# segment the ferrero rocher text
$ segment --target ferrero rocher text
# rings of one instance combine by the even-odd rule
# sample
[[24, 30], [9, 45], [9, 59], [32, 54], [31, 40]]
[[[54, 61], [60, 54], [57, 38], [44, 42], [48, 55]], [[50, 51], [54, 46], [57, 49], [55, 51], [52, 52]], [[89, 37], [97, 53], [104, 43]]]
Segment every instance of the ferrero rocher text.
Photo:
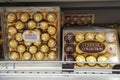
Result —
[[92, 53], [96, 53], [101, 52], [105, 49], [105, 45], [102, 43], [98, 41], [85, 41], [79, 44], [79, 50], [80, 48], [83, 52]]

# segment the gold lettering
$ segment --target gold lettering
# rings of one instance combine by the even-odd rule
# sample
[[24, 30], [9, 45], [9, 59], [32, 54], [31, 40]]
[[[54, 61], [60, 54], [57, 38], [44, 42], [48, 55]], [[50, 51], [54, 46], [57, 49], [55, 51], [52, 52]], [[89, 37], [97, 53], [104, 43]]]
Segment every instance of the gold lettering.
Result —
[[82, 47], [103, 47], [103, 45], [99, 43], [84, 43], [83, 42]]
[[97, 43], [95, 47], [99, 47], [99, 43]]

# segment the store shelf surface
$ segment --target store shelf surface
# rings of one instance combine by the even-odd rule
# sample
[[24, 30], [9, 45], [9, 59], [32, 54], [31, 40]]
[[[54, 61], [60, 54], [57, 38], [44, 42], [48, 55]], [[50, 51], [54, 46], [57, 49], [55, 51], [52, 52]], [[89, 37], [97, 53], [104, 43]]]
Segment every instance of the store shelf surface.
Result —
[[[23, 72], [21, 71], [28, 72], [26, 71], [32, 72], [30, 71], [37, 72], [41, 72], [45, 73], [49, 72], [47, 73], [51, 72], [53, 73], [57, 72], [61, 73], [62, 71], [66, 71], [68, 70], [69, 73], [70, 70], [74, 71], [75, 74], [82, 73], [93, 73], [91, 74], [98, 73], [96, 74], [100, 73], [98, 74], [104, 73], [111, 74], [112, 72], [113, 71], [120, 71], [119, 69], [117, 70], [116, 69], [114, 70], [115, 69], [100, 67], [102, 68], [96, 68], [92, 67], [88, 68], [80, 68], [70, 69], [64, 69], [62, 68], [62, 64], [77, 63], [74, 61], [0, 61], [0, 71], [4, 73], [5, 70], [7, 72], [11, 71], [16, 72], [14, 71], [19, 71]], [[120, 64], [119, 62], [115, 63], [113, 63], [110, 62], [106, 64], [112, 64], [112, 65], [116, 64]], [[87, 63], [91, 63], [89, 62], [84, 62]], [[102, 63], [107, 63], [105, 62], [101, 62]], [[96, 63], [100, 63], [100, 62], [96, 62]]]
[[[62, 69], [62, 64], [65, 63], [77, 63], [73, 61], [73, 62], [56, 61], [0, 61], [0, 80], [97, 80], [95, 79], [100, 80], [120, 80], [120, 74], [114, 74], [111, 72], [116, 71], [120, 71], [119, 69], [114, 69], [116, 70], [111, 69], [107, 69], [101, 68], [97, 69], [93, 68], [89, 68], [85, 69], [87, 68], [71, 69]], [[71, 70], [74, 72], [69, 72]], [[108, 64], [112, 64], [114, 63], [110, 63]], [[117, 64], [119, 64], [118, 62]]]
[[1, 73], [0, 76], [0, 80], [120, 80], [120, 75], [118, 74], [81, 74], [77, 75], [73, 74], [75, 75], [69, 75], [71, 74], [67, 75], [69, 74], [65, 75], [66, 74], [63, 75], [59, 74], [61, 75], [57, 74], [48, 74], [44, 75], [46, 74], [32, 73], [7, 73], [5, 74]]

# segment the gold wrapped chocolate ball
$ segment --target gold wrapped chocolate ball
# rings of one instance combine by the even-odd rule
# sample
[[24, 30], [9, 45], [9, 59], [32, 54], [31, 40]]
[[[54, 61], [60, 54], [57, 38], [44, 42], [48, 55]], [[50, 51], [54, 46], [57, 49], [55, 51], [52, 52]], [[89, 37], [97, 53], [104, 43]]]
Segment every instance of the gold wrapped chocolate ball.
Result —
[[41, 41], [41, 40], [37, 41], [33, 43], [35, 46], [40, 46], [42, 42]]
[[36, 22], [35, 22], [32, 20], [31, 19], [28, 23], [28, 28], [30, 29], [34, 29], [36, 26]]
[[8, 34], [12, 36], [16, 34], [17, 32], [16, 28], [12, 27], [9, 27], [8, 30]]
[[56, 46], [56, 44], [57, 44], [55, 39], [50, 39], [48, 42], [48, 46], [52, 48]]
[[33, 54], [35, 54], [37, 51], [37, 47], [35, 46], [30, 46], [29, 48], [29, 52]]
[[96, 62], [96, 58], [93, 56], [88, 56], [86, 59], [87, 62], [91, 62], [87, 64], [90, 66], [95, 66], [95, 63], [93, 62]]
[[24, 52], [22, 58], [23, 56], [23, 60], [30, 60], [32, 56], [29, 52]]
[[56, 60], [57, 59], [57, 55], [55, 51], [50, 51], [52, 52], [49, 52], [48, 56], [49, 60]]
[[87, 33], [85, 37], [86, 37], [86, 40], [94, 40], [94, 36], [95, 37], [94, 33], [90, 32], [88, 33]]
[[48, 46], [44, 44], [44, 45], [41, 46], [40, 51], [44, 53], [48, 52], [49, 51], [49, 47]]
[[48, 23], [44, 21], [42, 22], [40, 22], [39, 26], [41, 30], [45, 31], [45, 29], [46, 31], [48, 27]]
[[34, 31], [41, 35], [41, 31], [38, 29], [34, 29]]
[[75, 37], [75, 40], [78, 42], [80, 42], [84, 40], [84, 34], [80, 33], [77, 33]]
[[17, 50], [20, 54], [21, 53], [25, 52], [26, 48], [24, 45], [19, 45], [17, 46]]
[[53, 26], [49, 26], [47, 31], [48, 31], [49, 34], [52, 35], [56, 34], [57, 29]]
[[18, 41], [22, 41], [23, 40], [22, 33], [18, 33], [15, 35], [15, 39]]
[[20, 20], [23, 22], [27, 22], [29, 19], [29, 14], [25, 12], [24, 14], [23, 12], [20, 16]]
[[43, 53], [39, 51], [35, 54], [36, 61], [37, 60], [43, 60], [45, 57], [44, 53]]
[[10, 55], [10, 60], [18, 60], [20, 57], [19, 53], [15, 52], [11, 52]]
[[95, 38], [97, 38], [95, 39], [102, 42], [106, 39], [105, 34], [104, 32], [99, 32], [101, 33], [97, 33]]
[[32, 44], [32, 42], [24, 41], [24, 44], [27, 46], [31, 46]]
[[16, 19], [17, 18], [15, 13], [9, 13], [7, 17], [7, 21], [10, 22], [10, 23], [15, 21]]
[[103, 67], [106, 66], [107, 66], [108, 58], [104, 56], [99, 56], [97, 60], [99, 61], [97, 62], [107, 62], [105, 63], [99, 63], [99, 65]]
[[55, 22], [56, 18], [56, 14], [51, 12], [52, 13], [48, 13], [47, 16], [47, 20], [50, 22]]
[[9, 42], [10, 49], [11, 48], [16, 48], [18, 46], [18, 42], [14, 39], [11, 39]]
[[43, 17], [42, 13], [38, 12], [34, 14], [33, 17], [36, 22], [40, 22], [43, 18]]
[[24, 23], [23, 23], [20, 21], [18, 21], [18, 23], [17, 21], [15, 25], [16, 29], [20, 29], [20, 30], [24, 28], [25, 27]]
[[48, 33], [45, 33], [41, 34], [41, 40], [46, 42], [47, 41], [48, 41], [50, 37]]
[[84, 56], [80, 55], [78, 55], [75, 60], [76, 60], [77, 63], [78, 61], [77, 65], [79, 66], [83, 66], [85, 61], [86, 61]]

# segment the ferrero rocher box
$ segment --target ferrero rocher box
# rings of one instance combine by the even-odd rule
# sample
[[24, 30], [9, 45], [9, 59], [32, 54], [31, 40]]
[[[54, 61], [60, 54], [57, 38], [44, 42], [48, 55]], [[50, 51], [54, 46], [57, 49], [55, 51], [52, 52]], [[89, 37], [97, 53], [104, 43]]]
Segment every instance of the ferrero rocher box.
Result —
[[65, 26], [70, 26], [83, 25], [93, 24], [93, 22], [94, 24], [95, 14], [80, 14], [70, 13], [66, 13], [62, 15], [62, 25]]
[[115, 29], [105, 28], [94, 26], [75, 27], [77, 26], [73, 27], [64, 27], [63, 32], [63, 48], [62, 52], [63, 52], [62, 60], [65, 61], [75, 61], [74, 65], [73, 63], [74, 68], [103, 68], [113, 68], [111, 67], [116, 64], [113, 64], [118, 62], [119, 62], [119, 50], [118, 35], [116, 30]]
[[4, 13], [3, 14], [3, 21], [5, 37], [4, 39], [5, 53], [6, 60], [12, 60], [19, 61], [23, 60], [24, 61], [28, 60], [39, 61], [52, 61], [59, 60], [59, 56], [60, 48], [59, 46], [60, 42], [60, 11], [59, 7], [11, 7], [7, 7], [3, 9]]

